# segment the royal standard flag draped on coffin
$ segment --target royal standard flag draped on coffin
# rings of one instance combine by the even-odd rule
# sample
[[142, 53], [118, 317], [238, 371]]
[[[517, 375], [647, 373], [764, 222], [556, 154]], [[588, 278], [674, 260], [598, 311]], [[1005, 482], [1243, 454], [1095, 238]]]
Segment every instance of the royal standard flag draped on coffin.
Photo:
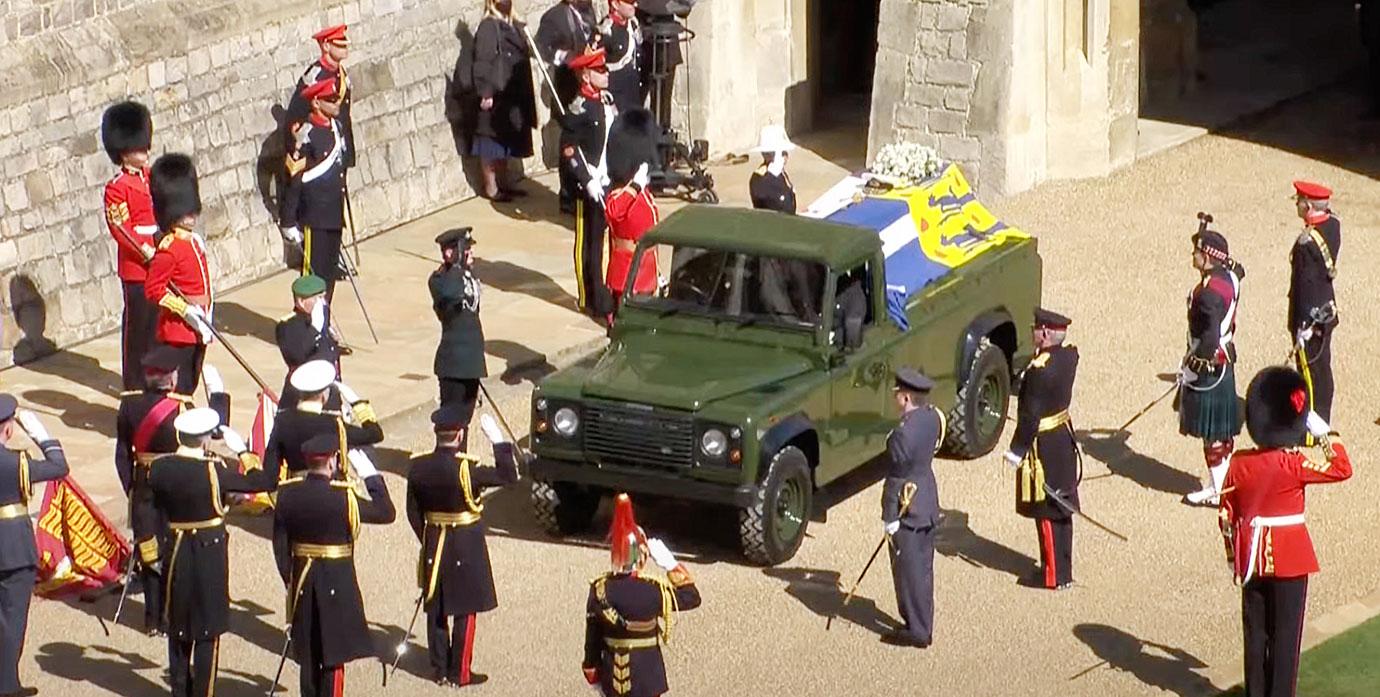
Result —
[[987, 251], [1010, 240], [1027, 239], [1029, 235], [1000, 221], [979, 201], [957, 166], [949, 163], [936, 178], [915, 185], [898, 187], [878, 192], [863, 192], [872, 176], [866, 173], [845, 178], [808, 207], [803, 215], [875, 230], [881, 237], [885, 257], [889, 313], [901, 328], [907, 328], [905, 305], [925, 287]]

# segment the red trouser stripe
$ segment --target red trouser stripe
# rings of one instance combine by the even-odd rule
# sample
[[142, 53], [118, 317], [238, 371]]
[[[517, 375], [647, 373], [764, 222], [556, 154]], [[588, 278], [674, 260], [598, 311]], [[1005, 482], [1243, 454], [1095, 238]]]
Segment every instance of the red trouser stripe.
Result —
[[460, 652], [459, 679], [459, 685], [465, 685], [470, 682], [471, 674], [470, 668], [472, 659], [476, 616], [475, 614], [464, 615], [464, 640], [462, 646], [458, 648]]
[[1047, 588], [1056, 588], [1056, 558], [1051, 523], [1049, 519], [1040, 519], [1038, 523], [1041, 548], [1044, 559], [1044, 583]]

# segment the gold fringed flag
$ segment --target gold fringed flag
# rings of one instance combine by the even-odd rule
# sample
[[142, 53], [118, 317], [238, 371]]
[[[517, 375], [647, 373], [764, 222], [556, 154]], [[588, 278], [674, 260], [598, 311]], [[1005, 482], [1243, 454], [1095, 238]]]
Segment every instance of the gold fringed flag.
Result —
[[119, 581], [132, 551], [130, 545], [81, 488], [74, 479], [69, 476], [47, 483], [35, 530], [35, 539], [38, 555], [38, 580], [34, 592], [41, 597], [54, 598], [101, 588]]
[[[265, 393], [260, 392], [254, 420], [251, 427], [248, 444], [251, 451], [262, 461], [266, 450], [266, 446], [273, 429], [277, 403]], [[236, 510], [253, 515], [260, 514], [273, 508], [273, 501], [267, 493], [259, 493], [238, 498], [234, 506]]]

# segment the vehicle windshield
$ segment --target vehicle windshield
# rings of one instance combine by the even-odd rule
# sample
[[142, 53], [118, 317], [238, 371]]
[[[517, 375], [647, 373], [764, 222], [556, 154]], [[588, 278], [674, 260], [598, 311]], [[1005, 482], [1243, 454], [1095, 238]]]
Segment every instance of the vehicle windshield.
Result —
[[628, 299], [631, 304], [655, 310], [674, 312], [685, 311], [722, 318], [745, 324], [762, 322], [801, 328], [814, 328], [820, 321], [826, 271], [822, 264], [802, 260], [759, 256], [737, 252], [676, 245], [673, 249], [667, 282], [653, 294], [634, 295]]

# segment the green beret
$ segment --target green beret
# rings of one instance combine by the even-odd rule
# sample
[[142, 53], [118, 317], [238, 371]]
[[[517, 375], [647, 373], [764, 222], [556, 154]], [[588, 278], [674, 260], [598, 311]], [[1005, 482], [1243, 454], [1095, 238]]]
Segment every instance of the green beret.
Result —
[[309, 274], [301, 276], [292, 283], [291, 289], [294, 296], [300, 298], [305, 298], [326, 293], [326, 282], [318, 276]]

